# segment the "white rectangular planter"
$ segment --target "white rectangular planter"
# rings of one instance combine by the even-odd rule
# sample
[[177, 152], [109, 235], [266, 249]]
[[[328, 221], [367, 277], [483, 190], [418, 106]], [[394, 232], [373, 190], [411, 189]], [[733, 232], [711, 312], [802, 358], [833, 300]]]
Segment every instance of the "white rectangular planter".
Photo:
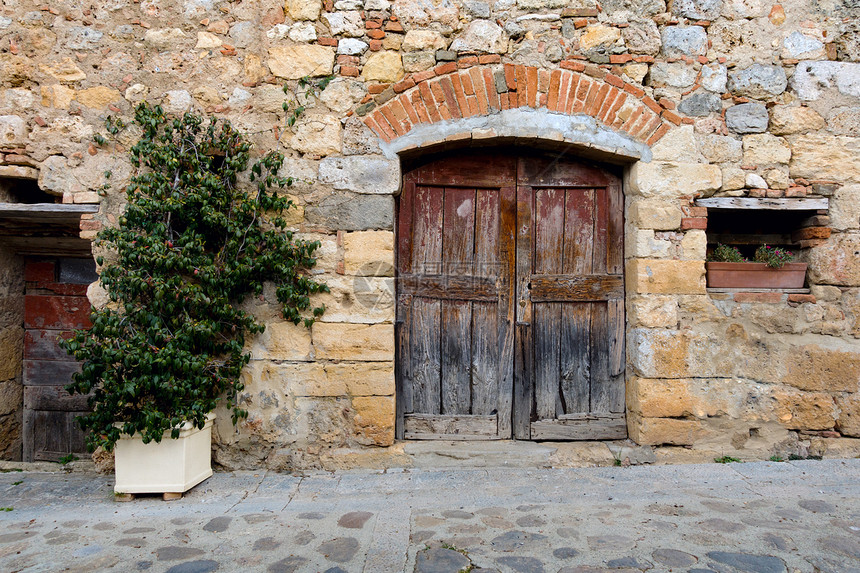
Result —
[[130, 437], [124, 434], [117, 442], [115, 448], [115, 474], [116, 478], [115, 493], [183, 493], [212, 475], [211, 462], [211, 428], [215, 415], [209, 413], [203, 429], [194, 428], [190, 422], [183, 424], [179, 439], [172, 439], [167, 431], [160, 443], [152, 442], [144, 444], [138, 436]]

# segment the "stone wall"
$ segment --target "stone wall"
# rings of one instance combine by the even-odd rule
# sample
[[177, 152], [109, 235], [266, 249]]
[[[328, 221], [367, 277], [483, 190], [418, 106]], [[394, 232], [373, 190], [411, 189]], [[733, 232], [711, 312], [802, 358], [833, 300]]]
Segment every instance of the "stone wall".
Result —
[[[89, 7], [6, 0], [0, 14], [0, 165], [38, 166], [40, 187], [63, 202], [102, 203], [101, 212], [81, 222], [83, 238], [116, 221], [131, 168], [124, 156], [136, 133], [128, 129], [104, 147], [92, 142], [108, 114], [129, 119], [134, 105], [145, 98], [176, 114], [191, 108], [227, 118], [250, 135], [258, 151], [278, 149], [287, 155], [283, 172], [298, 179], [288, 191], [300, 206], [289, 222], [305, 236], [322, 241], [318, 271], [331, 287], [325, 317], [308, 331], [279, 320], [271, 293], [248, 303], [268, 327], [252, 344], [243, 402], [251, 416], [234, 429], [223, 415], [217, 425], [216, 459], [226, 467], [330, 467], [336, 454], [345, 464], [403, 464], [394, 437], [394, 197], [400, 185], [400, 155], [499, 143], [546, 147], [624, 165], [629, 437], [644, 445], [683, 445], [721, 453], [812, 453], [853, 446], [860, 433], [860, 103], [860, 54], [856, 9], [850, 1], [680, 0], [571, 0], [287, 0], [113, 0]], [[764, 198], [827, 197], [831, 208], [794, 232], [801, 258], [809, 263], [809, 293], [709, 293], [705, 287], [708, 211], [694, 200], [713, 196]], [[300, 78], [334, 77], [323, 89], [303, 87]], [[306, 107], [292, 127], [281, 104]]]
[[22, 368], [24, 333], [23, 325], [24, 295], [24, 269], [23, 260], [0, 247], [0, 459], [13, 460], [21, 460], [22, 452], [22, 435], [23, 395]]

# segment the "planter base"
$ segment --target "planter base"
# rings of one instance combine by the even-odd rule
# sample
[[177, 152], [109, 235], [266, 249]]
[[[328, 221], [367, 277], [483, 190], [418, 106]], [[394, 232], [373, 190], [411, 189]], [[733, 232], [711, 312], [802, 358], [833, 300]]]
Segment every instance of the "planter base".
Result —
[[190, 489], [212, 475], [211, 462], [211, 428], [214, 415], [210, 414], [203, 429], [183, 427], [179, 439], [171, 439], [168, 432], [160, 443], [151, 442], [145, 445], [139, 438], [124, 436], [116, 442], [115, 455], [116, 493], [130, 494], [141, 493], [173, 493], [180, 494]]

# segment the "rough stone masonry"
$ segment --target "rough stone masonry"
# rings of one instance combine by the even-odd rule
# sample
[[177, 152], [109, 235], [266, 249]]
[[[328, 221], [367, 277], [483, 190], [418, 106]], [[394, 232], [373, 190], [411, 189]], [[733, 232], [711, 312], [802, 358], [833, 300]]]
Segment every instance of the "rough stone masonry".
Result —
[[[851, 0], [644, 0], [286, 0], [112, 0], [101, 2], [6, 0], [0, 8], [0, 178], [38, 178], [38, 187], [61, 203], [100, 204], [100, 212], [81, 218], [81, 237], [91, 238], [121, 212], [124, 186], [133, 172], [125, 153], [137, 134], [127, 129], [102, 147], [92, 141], [108, 115], [130, 120], [134, 105], [145, 99], [176, 115], [190, 109], [226, 118], [250, 135], [257, 151], [277, 149], [286, 155], [283, 172], [298, 179], [288, 191], [299, 205], [289, 223], [304, 236], [322, 241], [317, 272], [331, 287], [325, 316], [308, 331], [279, 319], [273, 296], [247, 303], [268, 328], [251, 343], [243, 401], [251, 416], [234, 429], [225, 414], [218, 419], [215, 460], [230, 468], [388, 467], [410, 463], [395, 439], [394, 316], [394, 204], [401, 180], [400, 154], [508, 142], [537, 147], [564, 142], [586, 155], [624, 166], [628, 437], [641, 445], [676, 446], [744, 457], [797, 454], [856, 455], [860, 448], [860, 12]], [[705, 197], [828, 198], [829, 208], [788, 231], [808, 266], [809, 293], [707, 292], [705, 284], [708, 209], [694, 203]], [[9, 458], [20, 456], [21, 338], [16, 258], [0, 252], [0, 453]], [[334, 76], [324, 89], [306, 92], [299, 79]], [[291, 128], [281, 104], [307, 107]], [[96, 283], [88, 291], [95, 306], [106, 302]], [[104, 172], [111, 171], [111, 188], [104, 192]]]

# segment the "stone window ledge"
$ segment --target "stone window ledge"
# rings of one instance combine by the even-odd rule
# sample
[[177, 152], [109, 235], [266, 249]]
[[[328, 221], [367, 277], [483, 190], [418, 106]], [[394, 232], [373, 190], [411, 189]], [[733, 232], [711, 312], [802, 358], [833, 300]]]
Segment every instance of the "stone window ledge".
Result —
[[708, 295], [714, 300], [732, 300], [737, 303], [768, 303], [772, 304], [785, 303], [794, 306], [804, 303], [810, 303], [815, 304], [817, 301], [808, 288], [786, 289], [762, 289], [740, 288], [707, 288]]

